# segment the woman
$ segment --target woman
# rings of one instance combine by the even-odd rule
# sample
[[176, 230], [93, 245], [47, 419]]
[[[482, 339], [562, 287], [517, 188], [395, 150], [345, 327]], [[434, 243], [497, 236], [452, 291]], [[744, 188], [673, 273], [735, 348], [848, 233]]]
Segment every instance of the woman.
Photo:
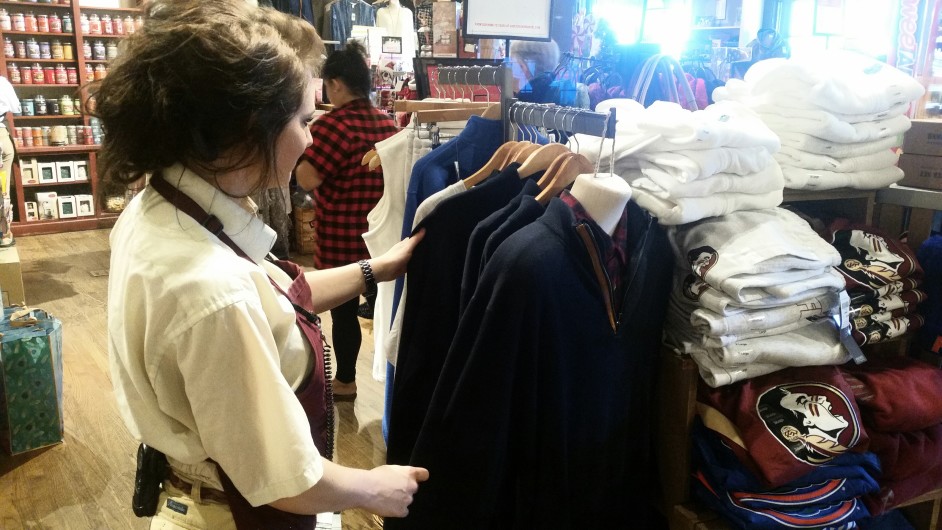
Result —
[[94, 87], [105, 135], [98, 167], [104, 177], [126, 184], [151, 173], [148, 186], [130, 202], [113, 229], [109, 292], [109, 345], [113, 383], [121, 413], [132, 435], [167, 455], [169, 471], [151, 528], [314, 528], [314, 514], [358, 507], [385, 516], [404, 516], [418, 484], [428, 477], [425, 469], [386, 466], [365, 471], [330, 463], [333, 420], [329, 383], [317, 313], [357, 297], [375, 281], [387, 281], [401, 274], [420, 236], [401, 242], [386, 254], [362, 264], [304, 273], [294, 264], [264, 260], [276, 235], [256, 217], [249, 195], [263, 189], [287, 186], [292, 168], [311, 140], [308, 126], [315, 107], [313, 79], [324, 47], [314, 30], [302, 20], [237, 0], [158, 0], [147, 4], [144, 29], [126, 38], [122, 55], [111, 64], [109, 76]]
[[[397, 130], [394, 120], [387, 114], [373, 107], [369, 100], [372, 78], [363, 47], [357, 43], [350, 43], [342, 50], [332, 53], [326, 60], [322, 73], [326, 92], [335, 109], [311, 124], [313, 144], [306, 150], [295, 171], [298, 185], [306, 190], [314, 190], [316, 246], [314, 265], [319, 270], [329, 269], [367, 258], [369, 254], [362, 236], [369, 228], [367, 214], [376, 206], [383, 193], [382, 173], [361, 165], [362, 158], [376, 143], [393, 135]], [[361, 331], [357, 317], [358, 299], [353, 299], [331, 310], [334, 350], [337, 360], [337, 373], [333, 388], [336, 400], [353, 400], [356, 396], [356, 363], [361, 343]], [[368, 303], [372, 303], [375, 291], [367, 292]]]

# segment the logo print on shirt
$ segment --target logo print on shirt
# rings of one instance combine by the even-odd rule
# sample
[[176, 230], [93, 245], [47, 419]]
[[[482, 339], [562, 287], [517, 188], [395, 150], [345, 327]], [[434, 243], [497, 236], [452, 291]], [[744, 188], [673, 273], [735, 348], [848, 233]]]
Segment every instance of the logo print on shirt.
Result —
[[779, 385], [764, 392], [757, 400], [757, 412], [767, 429], [796, 459], [811, 465], [824, 464], [856, 445], [860, 437], [859, 419], [847, 396], [833, 386], [821, 383], [805, 382]]

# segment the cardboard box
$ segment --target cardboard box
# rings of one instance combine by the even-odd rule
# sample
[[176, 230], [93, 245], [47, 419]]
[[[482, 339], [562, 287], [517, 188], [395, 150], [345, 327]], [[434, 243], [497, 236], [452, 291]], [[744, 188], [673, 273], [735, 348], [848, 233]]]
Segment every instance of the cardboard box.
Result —
[[55, 162], [57, 182], [73, 182], [76, 180], [75, 175], [75, 170], [73, 162], [69, 161], [59, 161]]
[[942, 120], [918, 119], [914, 119], [910, 130], [905, 133], [903, 145], [903, 152], [907, 154], [919, 155], [942, 156]]
[[39, 220], [38, 211], [38, 206], [36, 202], [32, 201], [25, 201], [25, 221], [30, 222]]
[[78, 216], [91, 216], [95, 214], [94, 200], [92, 195], [75, 195], [77, 212]]
[[925, 155], [904, 153], [900, 158], [898, 165], [904, 172], [904, 178], [897, 184], [905, 186], [928, 189], [942, 190], [942, 156], [929, 156]]
[[75, 197], [70, 195], [70, 196], [57, 196], [59, 216], [60, 219], [73, 218], [77, 217], [76, 201]]
[[58, 215], [57, 192], [36, 192], [36, 200], [38, 207], [39, 220], [54, 220], [59, 218]]
[[0, 296], [2, 296], [2, 304], [5, 307], [15, 304], [25, 304], [25, 294], [19, 255], [16, 246], [0, 248]]

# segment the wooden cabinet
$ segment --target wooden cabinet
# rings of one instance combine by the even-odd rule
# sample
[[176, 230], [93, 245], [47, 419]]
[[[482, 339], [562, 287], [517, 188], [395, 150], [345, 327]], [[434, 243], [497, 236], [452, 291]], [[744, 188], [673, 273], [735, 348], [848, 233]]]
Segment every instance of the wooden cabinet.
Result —
[[[11, 200], [14, 206], [14, 235], [23, 235], [92, 229], [111, 226], [118, 215], [102, 199], [96, 161], [100, 140], [100, 130], [96, 121], [85, 112], [89, 96], [86, 84], [106, 74], [108, 59], [116, 56], [117, 42], [138, 25], [141, 9], [137, 7], [92, 7], [55, 0], [48, 2], [0, 0], [0, 6], [11, 18], [11, 30], [0, 29], [5, 51], [0, 61], [0, 72], [11, 81], [20, 100], [32, 100], [32, 112], [25, 107], [20, 115], [7, 114], [7, 122], [11, 135], [23, 138], [28, 130], [33, 141], [17, 142], [17, 156], [11, 174]], [[77, 208], [69, 208], [66, 200], [61, 218], [57, 206], [54, 215], [48, 201], [53, 191], [57, 196], [78, 198]], [[34, 17], [40, 22], [34, 26], [29, 16]], [[47, 200], [45, 209], [41, 207], [41, 199]], [[19, 24], [21, 14], [26, 23]], [[41, 218], [33, 219], [33, 211]]]

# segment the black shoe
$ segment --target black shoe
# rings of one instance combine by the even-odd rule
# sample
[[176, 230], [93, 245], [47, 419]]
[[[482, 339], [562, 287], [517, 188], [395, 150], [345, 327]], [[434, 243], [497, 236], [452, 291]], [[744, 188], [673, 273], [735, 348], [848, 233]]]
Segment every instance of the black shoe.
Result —
[[369, 304], [364, 302], [358, 306], [357, 313], [358, 317], [370, 320], [374, 319], [373, 318], [373, 308]]

